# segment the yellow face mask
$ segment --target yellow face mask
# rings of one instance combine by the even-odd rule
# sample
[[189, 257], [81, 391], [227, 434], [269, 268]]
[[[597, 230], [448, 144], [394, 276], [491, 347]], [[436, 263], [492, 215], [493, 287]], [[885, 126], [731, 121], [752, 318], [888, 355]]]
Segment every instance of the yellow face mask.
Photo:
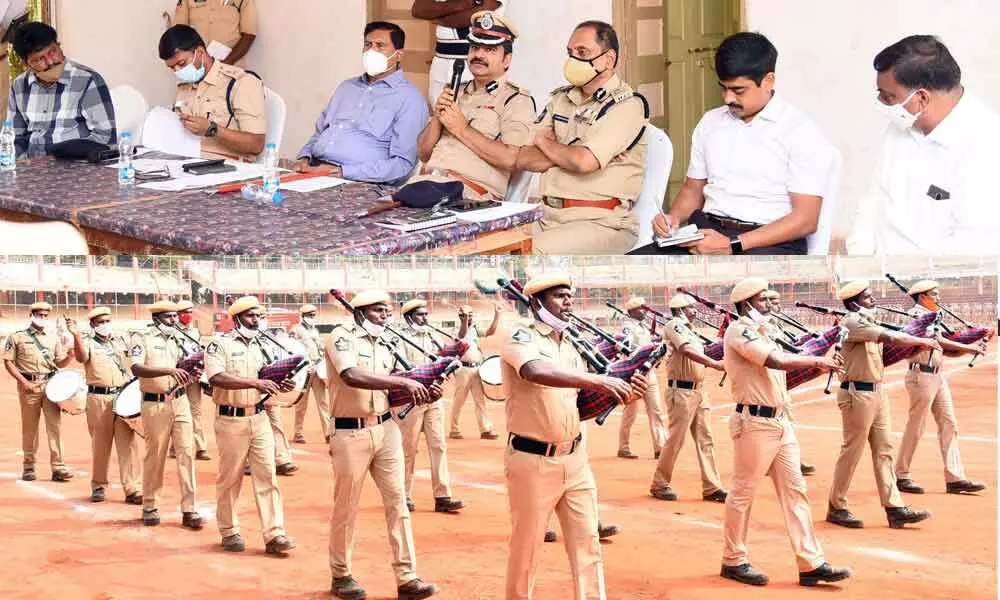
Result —
[[581, 87], [589, 83], [605, 72], [597, 69], [593, 63], [607, 53], [606, 51], [592, 59], [585, 59], [569, 56], [564, 65], [564, 76], [569, 83], [576, 87]]

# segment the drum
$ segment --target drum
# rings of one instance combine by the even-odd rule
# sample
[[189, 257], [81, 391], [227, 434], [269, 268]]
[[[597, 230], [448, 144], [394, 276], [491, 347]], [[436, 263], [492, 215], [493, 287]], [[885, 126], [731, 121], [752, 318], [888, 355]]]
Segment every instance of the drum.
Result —
[[58, 371], [50, 378], [45, 387], [45, 395], [50, 401], [59, 406], [62, 411], [72, 415], [78, 415], [84, 413], [86, 409], [87, 385], [83, 371], [64, 369]]
[[482, 382], [484, 394], [488, 399], [496, 401], [506, 401], [506, 394], [502, 384], [501, 370], [501, 358], [496, 354], [485, 359], [478, 370], [478, 374]]
[[139, 379], [134, 379], [120, 390], [114, 401], [113, 408], [115, 415], [122, 419], [135, 433], [141, 437], [145, 438], [143, 424], [141, 418], [141, 411], [142, 393], [139, 386]]

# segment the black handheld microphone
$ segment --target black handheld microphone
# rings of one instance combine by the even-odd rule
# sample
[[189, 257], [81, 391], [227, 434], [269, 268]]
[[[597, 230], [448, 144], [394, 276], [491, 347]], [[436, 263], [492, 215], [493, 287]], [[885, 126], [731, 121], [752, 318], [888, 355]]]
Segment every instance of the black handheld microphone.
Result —
[[460, 60], [455, 60], [453, 64], [452, 76], [450, 84], [455, 99], [457, 100], [459, 93], [459, 88], [461, 84], [464, 73], [466, 60], [462, 59]]

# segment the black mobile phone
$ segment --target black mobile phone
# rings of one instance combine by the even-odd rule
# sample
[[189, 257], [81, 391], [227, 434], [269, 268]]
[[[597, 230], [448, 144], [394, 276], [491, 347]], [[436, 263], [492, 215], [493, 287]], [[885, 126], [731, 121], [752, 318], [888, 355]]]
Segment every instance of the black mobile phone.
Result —
[[185, 164], [183, 170], [194, 175], [201, 175], [231, 172], [236, 170], [235, 166], [225, 164], [225, 159], [217, 159], [215, 160], [208, 160]]
[[462, 200], [445, 205], [444, 208], [459, 213], [481, 210], [501, 206], [501, 202], [493, 200], [478, 201], [466, 199], [462, 199]]

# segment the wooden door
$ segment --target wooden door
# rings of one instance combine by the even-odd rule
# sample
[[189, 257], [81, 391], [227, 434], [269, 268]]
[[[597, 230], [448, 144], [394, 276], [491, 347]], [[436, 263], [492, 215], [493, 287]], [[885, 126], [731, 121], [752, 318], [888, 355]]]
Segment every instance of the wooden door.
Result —
[[392, 22], [400, 26], [406, 32], [406, 44], [403, 61], [403, 68], [407, 78], [426, 94], [429, 86], [429, 71], [434, 54], [435, 38], [435, 27], [433, 23], [413, 18], [411, 14], [412, 0], [368, 0], [368, 21], [380, 20]]

